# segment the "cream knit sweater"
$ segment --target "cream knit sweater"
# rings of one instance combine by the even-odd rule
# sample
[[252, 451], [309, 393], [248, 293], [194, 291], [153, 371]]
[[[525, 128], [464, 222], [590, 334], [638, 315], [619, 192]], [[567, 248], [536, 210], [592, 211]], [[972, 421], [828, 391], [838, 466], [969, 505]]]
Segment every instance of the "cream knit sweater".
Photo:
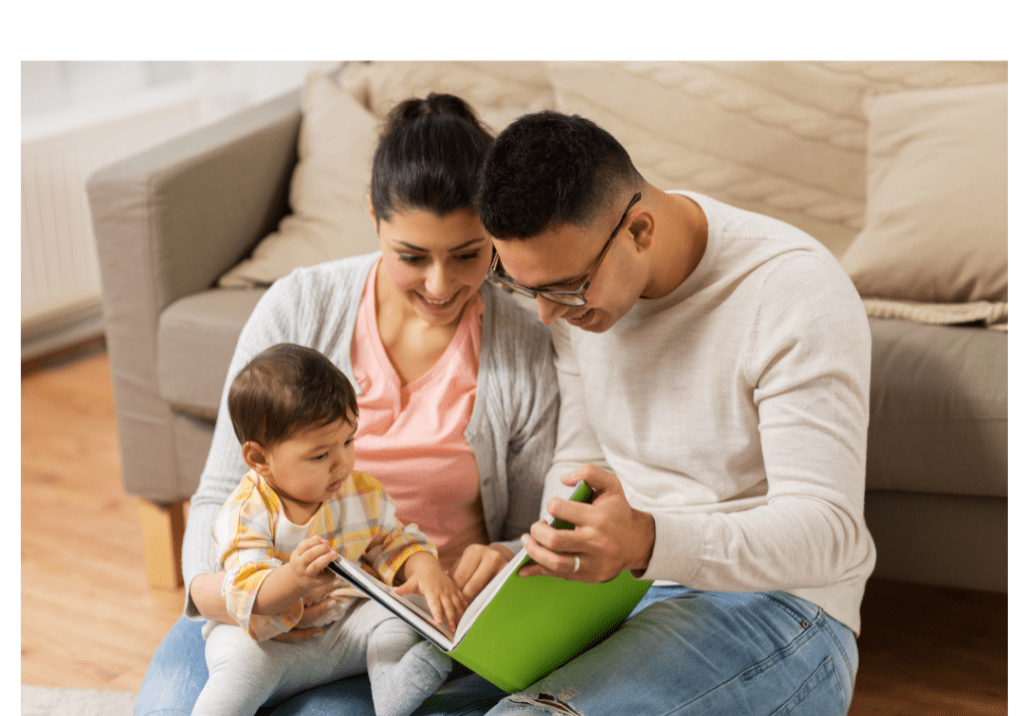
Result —
[[724, 205], [707, 197], [685, 193], [702, 207], [708, 222], [708, 247], [695, 272], [665, 298], [641, 301], [605, 334], [587, 333], [558, 320], [553, 328], [561, 403], [555, 461], [547, 476], [545, 499], [564, 490], [557, 479], [585, 462], [607, 467], [621, 479], [631, 505], [654, 514], [657, 538], [646, 578], [674, 581], [700, 590], [747, 591], [782, 590], [811, 601], [859, 633], [859, 608], [865, 583], [875, 564], [875, 547], [863, 519], [870, 354], [870, 336], [865, 312], [855, 289], [833, 256], [810, 236], [782, 222]]

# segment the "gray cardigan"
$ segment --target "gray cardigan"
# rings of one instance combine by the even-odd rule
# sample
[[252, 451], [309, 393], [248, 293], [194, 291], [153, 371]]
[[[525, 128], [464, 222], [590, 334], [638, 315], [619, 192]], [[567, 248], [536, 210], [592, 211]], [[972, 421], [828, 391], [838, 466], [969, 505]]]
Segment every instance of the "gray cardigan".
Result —
[[[556, 438], [558, 390], [549, 331], [504, 291], [486, 282], [480, 289], [485, 302], [482, 326], [477, 392], [471, 419], [464, 433], [471, 446], [477, 465], [486, 528], [491, 542], [504, 542], [515, 553], [520, 547], [518, 539], [540, 515], [544, 476], [550, 464]], [[362, 293], [378, 252], [297, 270], [274, 283], [262, 297], [241, 332], [224, 387], [210, 451], [199, 486], [190, 503], [182, 557], [186, 594], [186, 613], [194, 618], [199, 615], [189, 596], [191, 581], [199, 574], [220, 572], [211, 531], [213, 518], [247, 469], [225, 404], [231, 380], [250, 358], [274, 343], [289, 342], [310, 346], [329, 356], [360, 391], [352, 373], [350, 358], [351, 342]]]

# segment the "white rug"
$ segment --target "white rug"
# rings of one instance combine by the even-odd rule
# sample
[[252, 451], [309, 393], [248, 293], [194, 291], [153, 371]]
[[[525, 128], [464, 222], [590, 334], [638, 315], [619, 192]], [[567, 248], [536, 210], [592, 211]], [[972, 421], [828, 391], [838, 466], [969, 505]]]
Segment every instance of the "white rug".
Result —
[[137, 695], [133, 693], [79, 689], [53, 689], [21, 685], [22, 716], [133, 716]]

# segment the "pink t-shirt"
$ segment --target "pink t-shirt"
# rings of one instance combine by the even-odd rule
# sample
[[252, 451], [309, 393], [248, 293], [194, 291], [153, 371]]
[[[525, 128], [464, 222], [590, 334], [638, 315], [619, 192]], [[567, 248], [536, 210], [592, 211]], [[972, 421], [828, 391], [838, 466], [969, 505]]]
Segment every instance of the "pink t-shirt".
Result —
[[351, 349], [352, 372], [362, 391], [358, 397], [359, 423], [355, 445], [355, 468], [379, 479], [397, 506], [397, 516], [404, 524], [413, 523], [436, 544], [442, 564], [451, 568], [469, 543], [488, 543], [480, 497], [478, 472], [472, 449], [463, 433], [469, 423], [476, 395], [483, 303], [479, 293], [467, 307], [454, 336], [441, 358], [426, 374], [405, 386], [391, 363], [380, 338], [376, 315], [376, 287], [377, 267], [375, 263], [363, 292]]

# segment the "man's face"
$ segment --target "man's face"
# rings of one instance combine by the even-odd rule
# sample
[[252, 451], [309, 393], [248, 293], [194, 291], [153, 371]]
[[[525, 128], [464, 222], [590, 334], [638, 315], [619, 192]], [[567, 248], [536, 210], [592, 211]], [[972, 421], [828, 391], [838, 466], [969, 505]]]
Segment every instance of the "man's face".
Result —
[[567, 224], [544, 232], [527, 240], [494, 240], [495, 245], [504, 271], [519, 284], [534, 289], [571, 290], [579, 288], [589, 276], [590, 285], [585, 294], [587, 305], [580, 307], [564, 306], [540, 296], [536, 298], [538, 314], [543, 323], [549, 324], [558, 318], [563, 318], [572, 325], [590, 332], [604, 332], [630, 310], [640, 295], [643, 283], [638, 257], [627, 225], [620, 226], [610, 240], [607, 253], [594, 271], [595, 265], [621, 214], [609, 213], [584, 228]]

